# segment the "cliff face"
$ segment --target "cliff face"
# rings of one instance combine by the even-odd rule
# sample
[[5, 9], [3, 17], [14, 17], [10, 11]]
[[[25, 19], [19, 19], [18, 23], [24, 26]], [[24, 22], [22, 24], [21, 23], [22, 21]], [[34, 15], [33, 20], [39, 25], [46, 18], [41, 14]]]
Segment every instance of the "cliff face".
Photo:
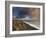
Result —
[[32, 20], [39, 20], [40, 18], [40, 9], [39, 8], [35, 8], [33, 9], [32, 10]]

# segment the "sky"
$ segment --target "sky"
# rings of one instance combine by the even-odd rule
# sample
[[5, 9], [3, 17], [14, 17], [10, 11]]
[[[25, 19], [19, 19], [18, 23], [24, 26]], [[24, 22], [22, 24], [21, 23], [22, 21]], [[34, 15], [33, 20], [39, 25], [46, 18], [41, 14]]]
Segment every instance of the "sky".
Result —
[[13, 7], [12, 10], [13, 16], [24, 18], [26, 14], [27, 16], [28, 14], [28, 12], [27, 8], [19, 7]]

